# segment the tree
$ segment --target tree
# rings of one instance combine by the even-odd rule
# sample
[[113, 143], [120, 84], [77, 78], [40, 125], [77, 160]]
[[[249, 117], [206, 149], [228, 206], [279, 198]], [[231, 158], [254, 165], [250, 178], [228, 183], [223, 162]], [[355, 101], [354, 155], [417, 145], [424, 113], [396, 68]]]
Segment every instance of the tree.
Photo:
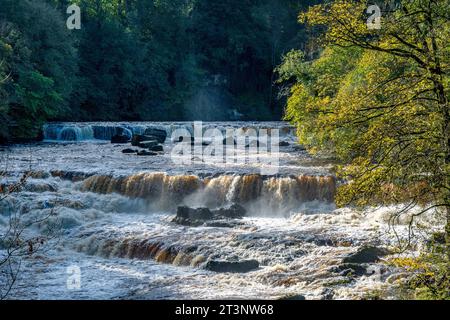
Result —
[[[31, 214], [30, 208], [22, 207], [18, 208], [14, 201], [8, 201], [16, 193], [21, 191], [26, 185], [29, 178], [33, 176], [32, 171], [24, 172], [20, 177], [12, 178], [11, 166], [13, 168], [12, 157], [6, 152], [1, 152], [0, 157], [0, 215], [5, 218], [0, 227], [0, 300], [7, 299], [17, 280], [22, 270], [22, 264], [25, 259], [33, 257], [37, 254], [50, 249], [50, 242], [58, 238], [61, 230], [60, 222], [55, 213], [50, 209], [48, 214], [38, 216]], [[43, 224], [47, 224], [47, 229], [40, 231], [36, 231]]]
[[17, 1], [3, 0], [0, 9], [0, 51], [1, 55], [0, 61], [3, 61], [9, 76], [8, 81], [3, 84], [4, 107], [7, 114], [1, 119], [3, 128], [8, 128], [2, 134], [3, 138], [9, 136], [17, 139], [36, 138], [44, 122], [62, 113], [67, 113], [69, 109], [68, 101], [72, 91], [76, 72], [76, 55], [72, 39], [69, 35], [61, 14], [41, 0], [36, 1], [22, 0]]
[[301, 53], [292, 53], [286, 56], [284, 64], [278, 69], [282, 79], [294, 79], [295, 84], [292, 88], [288, 103], [286, 117], [297, 124], [301, 140], [314, 152], [329, 152], [341, 161], [336, 173], [348, 182], [339, 188], [336, 202], [341, 205], [352, 203], [358, 205], [406, 203], [405, 210], [417, 207], [422, 208], [411, 215], [411, 224], [414, 217], [430, 210], [441, 212], [446, 220], [447, 255], [450, 255], [450, 202], [449, 97], [450, 27], [449, 23], [450, 9], [447, 2], [442, 0], [421, 0], [401, 1], [401, 6], [396, 10], [383, 12], [380, 30], [369, 30], [366, 25], [366, 1], [341, 0], [311, 7], [307, 12], [300, 15], [300, 21], [306, 22], [309, 26], [326, 30], [320, 41], [326, 48], [317, 61], [308, 62]]

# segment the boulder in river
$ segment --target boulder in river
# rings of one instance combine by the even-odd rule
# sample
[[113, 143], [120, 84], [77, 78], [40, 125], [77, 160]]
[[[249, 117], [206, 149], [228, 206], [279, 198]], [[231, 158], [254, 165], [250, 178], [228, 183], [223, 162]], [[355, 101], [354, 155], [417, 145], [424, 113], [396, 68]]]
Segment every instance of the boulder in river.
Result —
[[142, 150], [138, 152], [137, 155], [140, 156], [154, 156], [159, 155], [155, 152], [146, 150]]
[[223, 208], [218, 209], [213, 211], [214, 214], [217, 215], [228, 218], [240, 218], [244, 217], [246, 213], [246, 209], [240, 205], [238, 204], [232, 204], [231, 206]]
[[208, 220], [213, 219], [213, 213], [207, 208], [202, 207], [198, 208], [192, 208], [185, 206], [181, 206], [177, 208], [177, 217], [184, 218], [184, 219], [201, 220]]
[[364, 246], [360, 248], [354, 253], [350, 254], [343, 259], [343, 263], [354, 263], [358, 264], [365, 263], [371, 263], [379, 261], [380, 258], [391, 253], [388, 249], [372, 246]]
[[165, 130], [161, 129], [152, 128], [148, 128], [144, 131], [144, 135], [147, 135], [155, 137], [159, 143], [164, 143], [167, 137], [167, 133]]
[[127, 154], [137, 153], [138, 151], [139, 150], [128, 148], [125, 149], [124, 150], [123, 148], [122, 153]]
[[157, 142], [157, 138], [154, 136], [146, 135], [136, 134], [132, 136], [131, 143], [132, 146], [138, 146], [140, 142], [145, 141], [149, 141], [156, 140]]
[[150, 148], [158, 145], [158, 141], [156, 140], [149, 140], [147, 141], [142, 141], [138, 143], [138, 146], [142, 148]]
[[111, 143], [119, 143], [117, 144], [128, 143], [130, 141], [129, 137], [125, 135], [113, 135], [111, 139]]
[[245, 273], [259, 268], [259, 262], [255, 260], [232, 261], [211, 260], [206, 263], [205, 269], [216, 272], [220, 272], [241, 273]]
[[149, 148], [150, 151], [159, 152], [163, 152], [164, 150], [162, 145], [160, 144], [153, 146]]
[[355, 263], [345, 263], [338, 266], [336, 266], [332, 267], [330, 271], [337, 273], [341, 276], [345, 277], [358, 276], [356, 277], [362, 276], [367, 274], [367, 269], [366, 267], [367, 265]]
[[280, 141], [279, 144], [280, 147], [285, 147], [290, 145], [289, 142], [285, 141]]
[[298, 144], [294, 144], [293, 147], [294, 150], [297, 151], [306, 151], [306, 147], [305, 147], [302, 145]]
[[[173, 221], [174, 222], [182, 225], [191, 226], [197, 226], [205, 224], [209, 226], [226, 227], [231, 227], [235, 225], [231, 223], [226, 223], [232, 221], [228, 219], [236, 219], [241, 218], [245, 216], [246, 210], [241, 206], [237, 204], [230, 205], [231, 206], [214, 210], [209, 210], [211, 209], [203, 207], [197, 208], [192, 208], [185, 206], [181, 206], [177, 208], [177, 212], [176, 216]], [[212, 221], [216, 221], [221, 223], [212, 223]]]
[[302, 294], [299, 294], [295, 295], [291, 295], [280, 298], [280, 300], [306, 300], [305, 296], [301, 295]]

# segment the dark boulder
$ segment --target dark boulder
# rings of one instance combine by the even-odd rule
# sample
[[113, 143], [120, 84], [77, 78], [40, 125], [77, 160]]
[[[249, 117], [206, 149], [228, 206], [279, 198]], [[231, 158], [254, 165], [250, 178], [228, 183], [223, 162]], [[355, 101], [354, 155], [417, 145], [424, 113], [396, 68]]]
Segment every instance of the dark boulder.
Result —
[[157, 142], [157, 138], [155, 136], [145, 135], [136, 134], [132, 136], [131, 142], [132, 146], [138, 146], [140, 142], [145, 141], [149, 141], [156, 140]]
[[156, 140], [149, 140], [147, 141], [142, 141], [138, 143], [138, 146], [142, 148], [150, 148], [158, 145], [158, 141]]
[[173, 220], [173, 222], [183, 225], [188, 226], [198, 226], [202, 225], [214, 227], [233, 227], [239, 224], [229, 219], [235, 219], [244, 217], [247, 210], [238, 204], [234, 204], [229, 207], [212, 210], [205, 208], [192, 208], [185, 206], [181, 206], [177, 208], [177, 212], [176, 216]]
[[306, 149], [303, 145], [295, 144], [293, 147], [295, 151], [306, 151]]
[[128, 148], [127, 149], [123, 149], [122, 152], [122, 153], [127, 154], [137, 153], [138, 151], [139, 150]]
[[281, 300], [306, 300], [305, 296], [299, 294], [298, 295], [294, 295], [286, 296], [279, 299]]
[[[178, 138], [174, 139], [174, 142], [177, 143], [181, 142], [187, 144], [185, 143], [192, 145], [190, 146], [194, 146], [196, 143], [196, 141], [194, 137], [184, 136], [179, 136]], [[199, 144], [203, 146], [207, 146], [211, 144], [211, 141], [202, 139], [201, 144], [199, 141]]]
[[226, 261], [212, 260], [207, 262], [205, 269], [216, 272], [243, 273], [251, 271], [259, 268], [259, 262], [255, 260], [248, 260], [232, 262]]
[[358, 276], [362, 276], [367, 274], [367, 270], [366, 265], [354, 263], [345, 263], [338, 266], [336, 266], [332, 267], [330, 271], [339, 274], [340, 276], [347, 277]]
[[379, 261], [380, 258], [386, 255], [390, 254], [390, 251], [384, 248], [380, 248], [372, 246], [364, 246], [360, 248], [354, 253], [350, 254], [343, 259], [343, 263], [358, 263], [356, 264], [365, 263], [371, 263]]
[[181, 206], [177, 208], [177, 217], [184, 218], [184, 219], [201, 220], [209, 220], [213, 218], [213, 215], [211, 211], [207, 208], [192, 208], [185, 206]]
[[321, 294], [321, 300], [332, 300], [335, 294], [334, 290], [330, 288], [324, 288]]
[[137, 155], [140, 156], [154, 156], [159, 155], [156, 152], [144, 150], [142, 150], [138, 152]]
[[228, 218], [240, 218], [244, 217], [246, 213], [246, 209], [240, 205], [238, 204], [232, 204], [231, 206], [223, 208], [218, 209], [213, 211], [214, 214], [217, 215]]
[[177, 212], [176, 216], [172, 221], [181, 225], [194, 227], [198, 226], [203, 225], [206, 221], [214, 219], [213, 213], [207, 208], [192, 208], [185, 206], [181, 206], [177, 208]]
[[162, 145], [160, 144], [153, 146], [149, 148], [150, 151], [159, 152], [163, 152], [164, 150]]
[[56, 186], [50, 183], [30, 183], [32, 182], [25, 184], [25, 190], [29, 192], [41, 193], [46, 192], [56, 192], [58, 191]]
[[144, 133], [144, 135], [154, 136], [157, 140], [160, 143], [164, 143], [167, 137], [167, 133], [165, 130], [161, 129], [151, 128], [147, 128]]
[[124, 135], [113, 135], [111, 139], [111, 143], [120, 143], [120, 144], [124, 143], [128, 143], [130, 140], [128, 136]]
[[231, 228], [240, 227], [244, 225], [244, 223], [238, 221], [226, 220], [215, 220], [211, 221], [208, 221], [203, 224], [204, 226], [211, 227], [227, 228]]
[[279, 144], [280, 147], [285, 147], [290, 145], [289, 142], [285, 141], [280, 141]]

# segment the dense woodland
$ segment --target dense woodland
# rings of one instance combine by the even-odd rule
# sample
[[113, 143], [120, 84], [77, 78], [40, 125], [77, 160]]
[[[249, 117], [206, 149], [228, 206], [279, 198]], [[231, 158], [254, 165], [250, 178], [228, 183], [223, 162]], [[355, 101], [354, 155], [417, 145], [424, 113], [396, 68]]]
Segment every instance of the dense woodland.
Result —
[[[1, 0], [0, 13], [0, 54], [1, 103], [0, 134], [3, 138], [37, 138], [40, 125], [47, 120], [75, 121], [120, 120], [151, 120], [155, 121], [176, 120], [278, 120], [282, 117], [283, 101], [279, 99], [274, 68], [280, 63], [282, 55], [293, 48], [305, 49], [307, 42], [305, 29], [297, 21], [298, 13], [318, 0], [296, 0], [121, 0]], [[70, 30], [66, 27], [67, 9], [74, 2], [81, 8], [81, 30]]]

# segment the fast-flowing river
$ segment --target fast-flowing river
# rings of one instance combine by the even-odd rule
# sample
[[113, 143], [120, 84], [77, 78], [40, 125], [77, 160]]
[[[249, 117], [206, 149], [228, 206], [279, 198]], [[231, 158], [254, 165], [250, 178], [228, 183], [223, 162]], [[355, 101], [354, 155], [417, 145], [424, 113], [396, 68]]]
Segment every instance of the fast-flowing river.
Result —
[[[10, 213], [19, 212], [28, 220], [48, 217], [26, 231], [40, 233], [57, 226], [61, 232], [47, 244], [46, 250], [23, 260], [21, 273], [9, 297], [31, 299], [213, 299], [251, 298], [274, 299], [296, 296], [308, 299], [356, 299], [365, 297], [372, 292], [392, 288], [401, 276], [401, 271], [380, 261], [345, 265], [344, 260], [365, 246], [380, 248], [393, 247], [397, 244], [388, 220], [395, 208], [376, 208], [362, 212], [347, 208], [335, 209], [334, 192], [338, 183], [326, 161], [312, 158], [296, 142], [295, 129], [283, 122], [239, 122], [203, 123], [202, 130], [215, 129], [227, 136], [229, 130], [277, 132], [280, 141], [269, 156], [277, 162], [265, 161], [264, 154], [253, 156], [247, 153], [248, 146], [234, 146], [234, 161], [213, 161], [194, 154], [187, 163], [180, 164], [173, 133], [179, 129], [192, 133], [195, 129], [193, 123], [63, 123], [45, 125], [43, 142], [1, 148], [2, 166], [8, 173], [2, 180], [3, 186], [15, 182], [26, 170], [31, 173], [24, 186], [0, 202], [0, 228], [6, 230]], [[220, 208], [238, 204], [246, 209], [245, 217], [237, 219], [220, 219], [197, 225], [181, 225], [173, 221], [178, 206]], [[130, 144], [110, 143], [111, 138], [117, 134], [128, 136], [144, 133], [147, 128], [163, 130], [167, 134], [162, 151], [154, 155], [140, 156], [135, 153], [122, 153]], [[397, 221], [396, 232], [405, 234], [407, 219]], [[78, 276], [79, 286], [68, 285], [74, 275]], [[232, 267], [245, 266], [248, 261], [254, 266], [246, 270]], [[219, 266], [227, 266], [232, 269], [221, 270]]]

